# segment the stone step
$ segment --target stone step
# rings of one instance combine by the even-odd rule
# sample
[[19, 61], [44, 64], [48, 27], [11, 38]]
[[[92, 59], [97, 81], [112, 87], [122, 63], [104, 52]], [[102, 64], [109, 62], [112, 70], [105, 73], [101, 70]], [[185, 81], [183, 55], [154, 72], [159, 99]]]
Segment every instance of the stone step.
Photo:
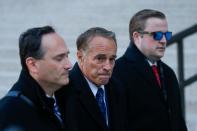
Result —
[[[197, 10], [197, 4], [196, 0], [189, 0], [189, 2], [185, 0], [173, 1], [157, 1], [151, 0], [147, 1], [133, 0], [99, 0], [82, 0], [84, 1], [76, 0], [68, 0], [50, 1], [46, 0], [38, 1], [32, 1], [22, 0], [15, 2], [11, 0], [0, 0], [0, 7], [1, 16], [0, 25], [0, 39], [1, 43], [0, 50], [0, 97], [2, 97], [10, 88], [18, 78], [21, 69], [18, 52], [18, 38], [20, 34], [28, 28], [38, 26], [48, 25], [53, 25], [66, 41], [70, 50], [70, 59], [73, 64], [76, 60], [76, 45], [75, 43], [78, 36], [87, 29], [94, 26], [102, 26], [115, 32], [117, 37], [118, 45], [118, 57], [122, 56], [129, 43], [129, 39], [128, 26], [131, 16], [138, 11], [145, 8], [159, 9], [167, 15], [169, 25], [169, 29], [174, 34], [196, 24], [197, 16], [196, 14]], [[197, 72], [197, 44], [195, 44], [197, 40], [196, 34], [184, 39], [185, 78], [188, 78]], [[197, 131], [197, 82], [196, 82], [186, 88], [186, 115], [189, 131]], [[163, 61], [173, 68], [177, 75], [177, 56], [176, 45], [171, 45], [166, 51]]]

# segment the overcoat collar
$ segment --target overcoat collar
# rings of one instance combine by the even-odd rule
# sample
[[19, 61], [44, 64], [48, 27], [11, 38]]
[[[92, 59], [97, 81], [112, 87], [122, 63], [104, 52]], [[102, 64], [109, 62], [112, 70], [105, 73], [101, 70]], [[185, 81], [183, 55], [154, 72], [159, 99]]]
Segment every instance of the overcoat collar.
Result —
[[84, 107], [90, 115], [98, 124], [104, 128], [108, 128], [107, 127], [102, 117], [102, 115], [99, 109], [99, 107], [95, 98], [89, 86], [80, 69], [78, 65], [78, 63], [76, 63], [73, 68], [70, 72], [70, 78], [74, 87], [78, 94], [79, 101], [83, 104]]
[[[159, 87], [158, 86], [157, 82], [151, 67], [150, 66], [147, 60], [147, 59], [139, 50], [135, 45], [134, 43], [130, 43], [130, 44], [125, 53], [123, 56], [128, 61], [130, 62], [128, 63], [132, 63], [132, 67], [134, 67], [139, 73], [143, 78], [146, 81], [151, 85], [146, 87], [150, 88], [154, 88], [152, 90], [157, 92], [159, 96], [160, 96], [163, 101], [164, 99], [163, 94]], [[159, 59], [158, 64], [159, 62], [158, 67], [161, 63], [161, 62]], [[159, 72], [160, 74], [160, 71]]]

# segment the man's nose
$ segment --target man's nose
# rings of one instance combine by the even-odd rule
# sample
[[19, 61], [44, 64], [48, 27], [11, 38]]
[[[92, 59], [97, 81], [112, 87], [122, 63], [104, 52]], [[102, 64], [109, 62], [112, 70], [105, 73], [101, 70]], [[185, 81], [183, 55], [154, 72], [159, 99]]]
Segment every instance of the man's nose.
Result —
[[107, 60], [104, 65], [104, 67], [103, 65], [104, 69], [108, 71], [112, 69], [113, 68], [113, 64], [109, 61], [111, 60]]
[[167, 40], [165, 35], [163, 33], [162, 39], [159, 41], [162, 43], [167, 43]]
[[70, 60], [67, 58], [66, 58], [64, 66], [64, 68], [68, 70], [72, 68], [72, 64]]

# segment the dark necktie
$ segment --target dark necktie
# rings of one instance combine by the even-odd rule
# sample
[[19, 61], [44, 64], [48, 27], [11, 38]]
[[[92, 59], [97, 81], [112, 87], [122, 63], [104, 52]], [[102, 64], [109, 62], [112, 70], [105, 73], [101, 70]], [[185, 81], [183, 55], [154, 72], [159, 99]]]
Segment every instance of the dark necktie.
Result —
[[104, 119], [107, 125], [107, 116], [106, 112], [107, 114], [106, 110], [106, 106], [104, 102], [104, 92], [102, 88], [98, 88], [98, 90], [96, 94], [96, 99], [100, 108], [100, 110]]
[[55, 99], [53, 98], [49, 98], [48, 96], [47, 100], [47, 104], [48, 103], [50, 108], [54, 110], [53, 111], [56, 117], [57, 117], [61, 124], [63, 123], [61, 116], [61, 114], [59, 110], [59, 108], [57, 104]]
[[61, 114], [59, 110], [59, 106], [57, 104], [56, 99], [54, 105], [53, 109], [54, 113], [61, 123], [62, 125], [63, 122], [61, 116]]
[[155, 77], [160, 88], [161, 88], [161, 84], [159, 75], [158, 70], [156, 65], [152, 65], [152, 67]]

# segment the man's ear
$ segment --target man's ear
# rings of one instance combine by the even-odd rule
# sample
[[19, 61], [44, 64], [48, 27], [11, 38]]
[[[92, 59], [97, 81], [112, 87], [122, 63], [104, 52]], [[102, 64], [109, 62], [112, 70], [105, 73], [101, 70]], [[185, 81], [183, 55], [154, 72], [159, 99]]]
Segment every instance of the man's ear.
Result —
[[77, 58], [80, 63], [83, 61], [83, 57], [84, 53], [82, 50], [78, 50], [77, 53]]
[[140, 38], [138, 37], [141, 37], [141, 34], [135, 31], [133, 33], [133, 40], [136, 41]]
[[138, 45], [138, 43], [142, 43], [140, 42], [142, 37], [144, 37], [138, 32], [134, 31], [133, 33], [133, 37], [134, 43]]
[[32, 57], [28, 57], [27, 59], [26, 57], [26, 64], [29, 71], [29, 72], [33, 73], [37, 73], [38, 69], [37, 71], [38, 68], [37, 61], [36, 59]]

